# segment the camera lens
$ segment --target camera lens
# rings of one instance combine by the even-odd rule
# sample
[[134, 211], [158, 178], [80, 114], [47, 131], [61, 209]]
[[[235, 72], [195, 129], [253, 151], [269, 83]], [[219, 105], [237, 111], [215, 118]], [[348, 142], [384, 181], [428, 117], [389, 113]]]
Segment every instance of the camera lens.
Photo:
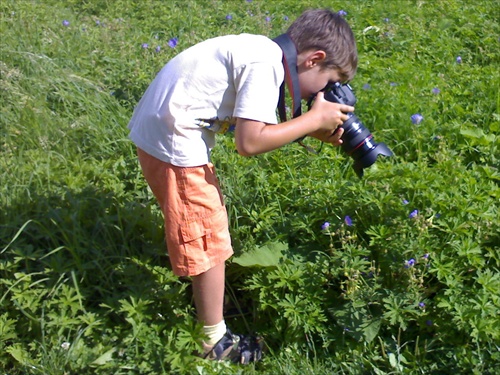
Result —
[[[353, 168], [360, 179], [363, 175], [363, 169], [372, 165], [376, 160], [378, 155], [391, 156], [393, 155], [392, 151], [383, 143], [375, 143], [373, 136], [354, 113], [347, 113], [348, 118], [342, 125], [344, 132], [341, 138], [343, 142], [341, 148], [348, 155], [353, 158], [354, 162]], [[337, 83], [330, 83], [322, 90], [325, 93], [324, 97], [327, 101], [354, 106], [356, 102], [356, 98], [351, 88], [348, 84]], [[308, 103], [310, 109], [315, 96], [312, 96]]]
[[373, 136], [368, 129], [364, 126], [357, 116], [352, 113], [348, 113], [349, 118], [346, 120], [342, 126], [344, 130], [342, 138], [342, 149], [345, 153], [353, 158], [354, 162], [353, 166], [356, 173], [360, 178], [363, 176], [363, 169], [372, 165], [380, 154], [386, 156], [392, 156], [393, 154], [391, 150], [383, 143], [375, 143]]
[[351, 157], [356, 151], [360, 151], [357, 149], [362, 146], [365, 140], [369, 137], [371, 137], [370, 131], [365, 127], [363, 125], [357, 116], [352, 113], [348, 113], [349, 118], [344, 123], [342, 126], [344, 129], [344, 133], [342, 137], [343, 142], [342, 146], [342, 150]]

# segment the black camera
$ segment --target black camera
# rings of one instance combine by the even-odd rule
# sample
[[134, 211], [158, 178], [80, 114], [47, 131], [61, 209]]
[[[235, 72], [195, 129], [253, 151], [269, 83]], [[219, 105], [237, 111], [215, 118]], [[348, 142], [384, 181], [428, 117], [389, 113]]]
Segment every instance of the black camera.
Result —
[[[347, 113], [349, 117], [342, 125], [344, 132], [341, 138], [343, 142], [341, 146], [342, 150], [348, 155], [352, 157], [354, 161], [353, 168], [360, 179], [363, 175], [363, 169], [372, 165], [376, 160], [378, 155], [393, 156], [392, 151], [383, 143], [375, 143], [372, 135], [369, 130], [365, 127], [360, 120], [353, 112]], [[331, 102], [353, 106], [356, 102], [356, 98], [352, 89], [348, 84], [342, 84], [338, 83], [329, 83], [323, 90], [325, 99]]]

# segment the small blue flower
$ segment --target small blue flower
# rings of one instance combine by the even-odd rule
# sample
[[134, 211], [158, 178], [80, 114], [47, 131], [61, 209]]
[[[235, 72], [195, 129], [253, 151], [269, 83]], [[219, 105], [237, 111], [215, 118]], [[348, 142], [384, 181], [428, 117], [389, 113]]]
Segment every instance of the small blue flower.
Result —
[[70, 25], [70, 22], [67, 20], [63, 20], [62, 25], [66, 27]]
[[405, 268], [409, 268], [415, 265], [416, 262], [414, 258], [412, 258], [408, 260], [405, 263]]
[[371, 89], [371, 85], [367, 83], [366, 82], [363, 86], [364, 91], [365, 90], [369, 90]]
[[155, 50], [157, 53], [161, 51], [161, 47], [159, 46], [158, 45], [155, 49]]
[[340, 10], [339, 12], [338, 10], [338, 15], [342, 17], [345, 17], [348, 13], [344, 10]]
[[416, 208], [415, 210], [414, 210], [409, 214], [409, 218], [411, 219], [416, 218], [419, 212]]
[[232, 20], [233, 16], [232, 18], [232, 15], [228, 14], [227, 16], [226, 14], [226, 20]]
[[431, 254], [427, 253], [423, 255], [424, 260], [425, 259], [428, 259], [430, 255]]
[[432, 89], [432, 93], [436, 95], [440, 93], [440, 89], [436, 87]]
[[390, 21], [389, 18], [384, 18], [384, 22], [386, 22], [386, 23]]
[[403, 199], [402, 203], [405, 205], [409, 204], [409, 201], [405, 199]]
[[428, 326], [432, 326], [433, 324], [432, 320], [426, 320], [426, 325]]
[[321, 229], [321, 230], [325, 230], [329, 228], [330, 224], [329, 222], [326, 222], [322, 224]]
[[348, 226], [352, 226], [352, 218], [351, 220], [350, 216], [346, 215], [344, 219], [344, 223]]
[[270, 21], [271, 23], [271, 17], [267, 16], [265, 19], [265, 21], [269, 23]]
[[96, 26], [100, 26], [101, 24], [99, 20], [96, 20], [95, 22]]
[[413, 124], [417, 125], [421, 123], [423, 119], [423, 116], [421, 114], [417, 113], [418, 114], [414, 114], [411, 116], [411, 120]]
[[426, 306], [424, 302], [420, 302], [419, 305], [419, 307], [423, 309], [424, 307], [425, 309], [425, 305]]
[[398, 85], [397, 84], [396, 82], [390, 82], [390, 86], [394, 87]]
[[461, 56], [457, 56], [456, 60], [456, 64], [457, 62], [458, 64], [462, 63], [462, 57]]
[[283, 19], [284, 21], [288, 21], [289, 19], [289, 17], [288, 16], [284, 16]]
[[142, 46], [143, 49], [146, 49], [150, 46], [146, 43], [143, 43]]
[[178, 42], [178, 38], [176, 37], [172, 38], [167, 42], [169, 43], [167, 43], [170, 48], [175, 48]]

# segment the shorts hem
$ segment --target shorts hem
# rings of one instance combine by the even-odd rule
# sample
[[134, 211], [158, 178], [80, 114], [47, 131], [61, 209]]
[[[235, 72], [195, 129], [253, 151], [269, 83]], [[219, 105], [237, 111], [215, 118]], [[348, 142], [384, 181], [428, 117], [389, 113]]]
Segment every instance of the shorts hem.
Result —
[[204, 263], [203, 265], [187, 267], [174, 267], [172, 264], [172, 270], [175, 275], [179, 277], [189, 277], [196, 276], [208, 271], [218, 265], [225, 262], [233, 256], [234, 252], [231, 247], [231, 249], [224, 253], [221, 257], [216, 260], [213, 260], [209, 262]]

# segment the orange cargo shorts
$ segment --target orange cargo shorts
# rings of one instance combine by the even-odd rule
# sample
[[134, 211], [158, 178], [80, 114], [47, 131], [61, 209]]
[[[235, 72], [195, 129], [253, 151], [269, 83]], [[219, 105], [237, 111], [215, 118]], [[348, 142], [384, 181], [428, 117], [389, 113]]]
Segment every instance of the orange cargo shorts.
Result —
[[139, 160], [144, 176], [152, 191], [159, 203], [164, 216], [166, 245], [173, 271], [177, 276], [193, 276], [198, 275], [227, 260], [233, 253], [228, 226], [228, 219], [222, 195], [213, 164], [209, 164], [195, 167], [180, 167], [161, 161], [138, 148]]

